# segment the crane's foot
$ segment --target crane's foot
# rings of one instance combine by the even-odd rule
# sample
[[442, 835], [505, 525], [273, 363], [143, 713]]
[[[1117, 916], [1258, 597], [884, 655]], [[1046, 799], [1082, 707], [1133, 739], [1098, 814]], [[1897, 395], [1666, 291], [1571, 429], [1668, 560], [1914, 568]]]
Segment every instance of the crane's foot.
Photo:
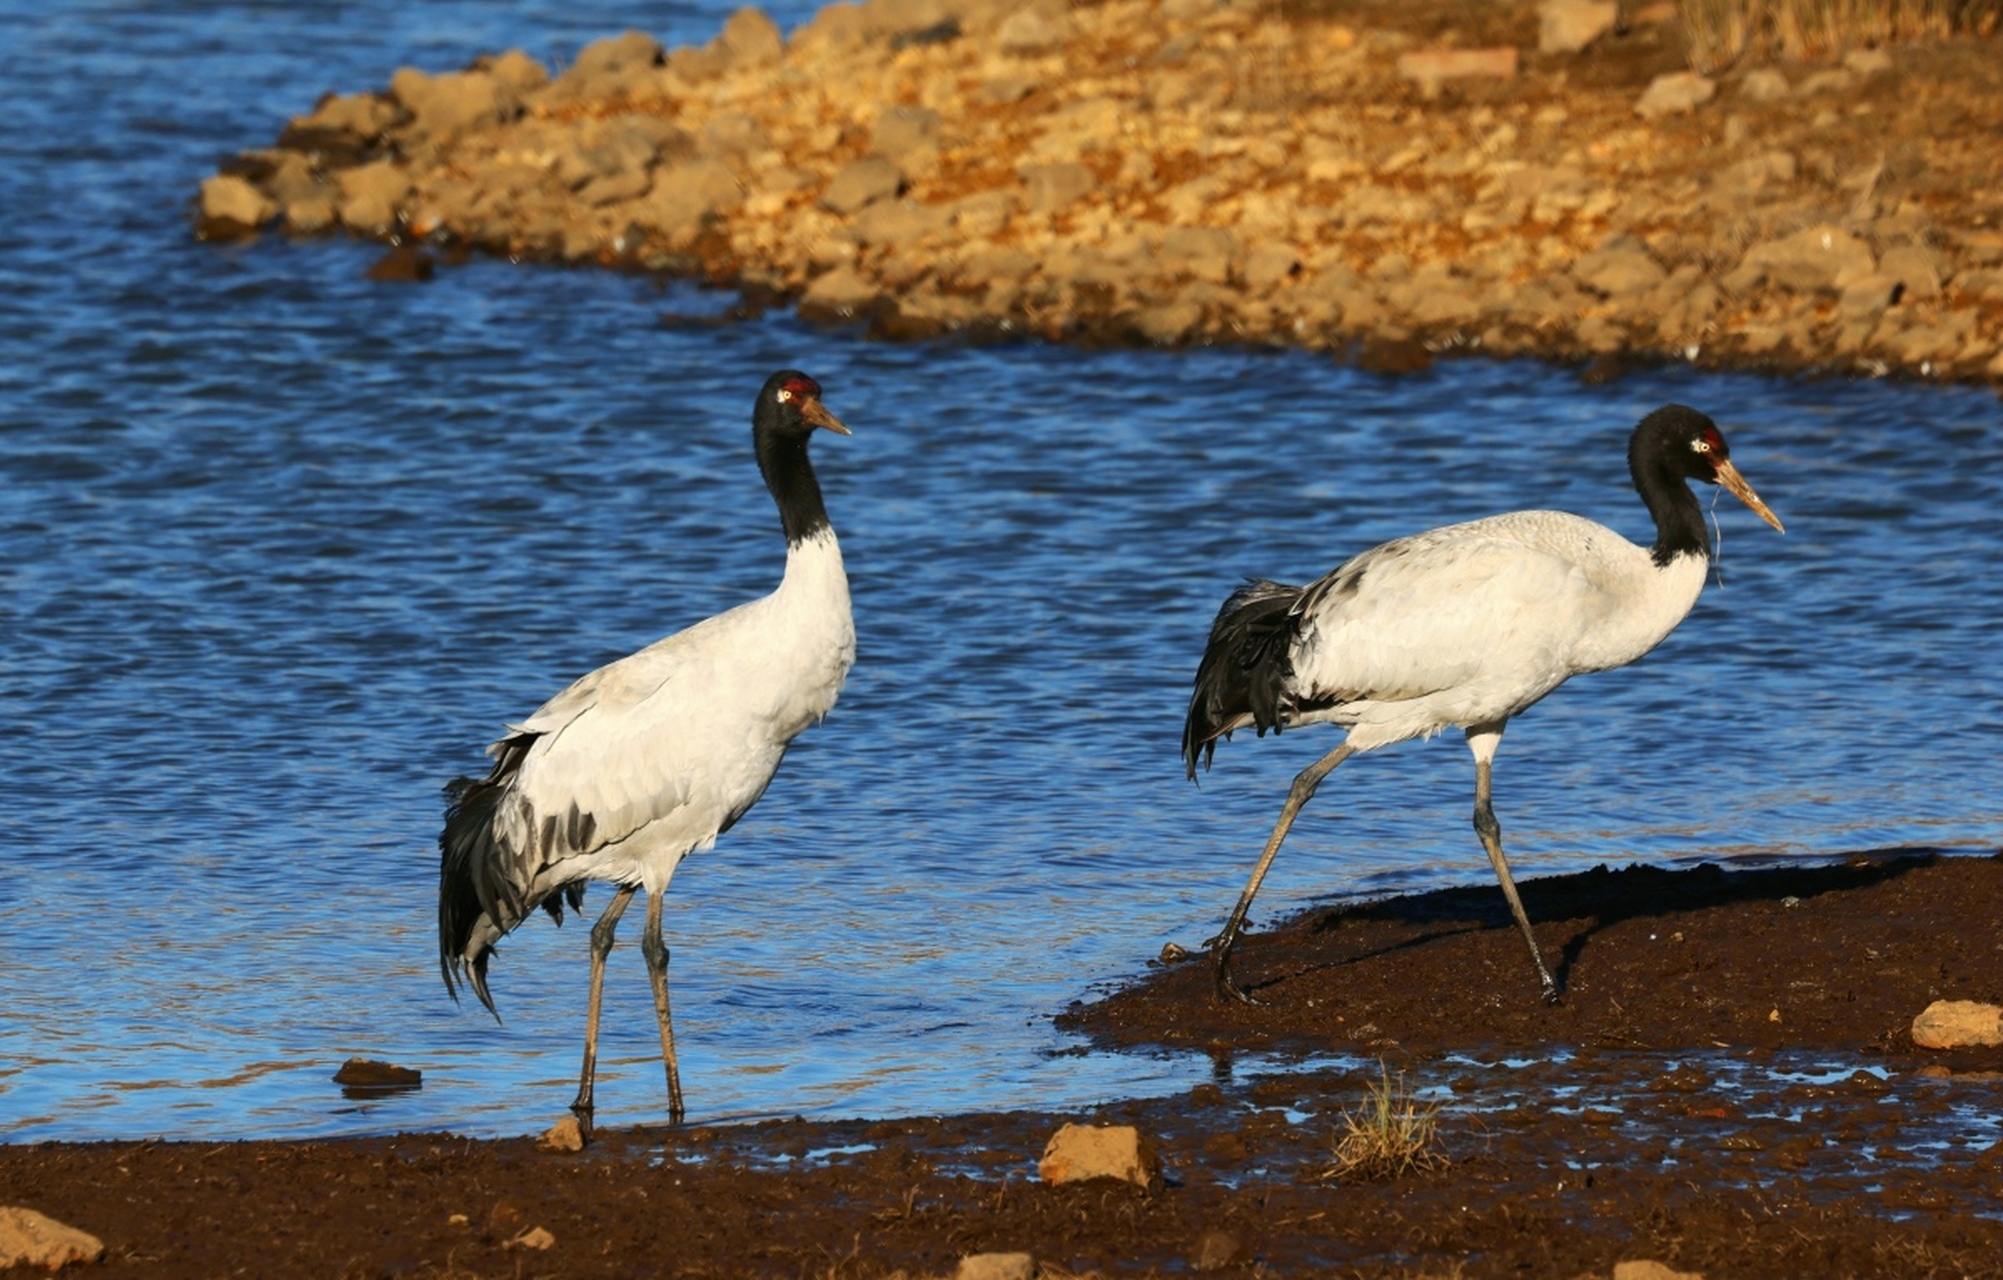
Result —
[[1248, 1005], [1259, 1005], [1263, 1003], [1235, 981], [1230, 970], [1229, 953], [1224, 953], [1217, 958], [1214, 973], [1216, 994], [1220, 1000]]
[[1560, 1006], [1563, 1002], [1561, 992], [1556, 982], [1548, 972], [1542, 972], [1541, 977], [1541, 1001], [1548, 1006]]
[[593, 1121], [594, 1109], [592, 1102], [585, 1098], [581, 1097], [568, 1108], [576, 1118], [582, 1142], [588, 1144], [592, 1141], [594, 1129]]

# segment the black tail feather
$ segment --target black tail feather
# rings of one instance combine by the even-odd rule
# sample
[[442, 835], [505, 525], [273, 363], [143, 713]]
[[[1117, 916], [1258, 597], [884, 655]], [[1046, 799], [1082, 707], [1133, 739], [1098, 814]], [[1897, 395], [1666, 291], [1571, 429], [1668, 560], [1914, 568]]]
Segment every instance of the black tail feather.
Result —
[[1218, 738], [1229, 734], [1231, 724], [1249, 714], [1258, 733], [1282, 728], [1292, 671], [1291, 648], [1300, 623], [1294, 611], [1304, 588], [1253, 578], [1231, 594], [1216, 614], [1196, 676], [1181, 746], [1189, 779], [1195, 780], [1199, 759], [1207, 770]]
[[573, 910], [581, 909], [586, 885], [580, 879], [530, 898], [507, 872], [516, 860], [513, 851], [497, 847], [496, 811], [508, 793], [534, 735], [519, 734], [499, 743], [496, 763], [486, 779], [457, 778], [445, 788], [448, 806], [440, 839], [439, 931], [441, 971], [449, 994], [457, 1001], [459, 981], [464, 981], [490, 1013], [499, 1018], [487, 984], [486, 971], [496, 943], [540, 905], [561, 925], [566, 901]]

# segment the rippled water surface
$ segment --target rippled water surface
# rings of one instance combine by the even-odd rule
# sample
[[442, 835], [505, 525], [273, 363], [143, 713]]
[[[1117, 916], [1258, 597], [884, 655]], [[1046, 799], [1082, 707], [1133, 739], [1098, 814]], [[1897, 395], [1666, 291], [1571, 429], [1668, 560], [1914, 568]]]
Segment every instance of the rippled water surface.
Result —
[[[510, 45], [560, 63], [588, 39], [640, 26], [675, 44], [708, 38], [730, 6], [424, 3], [37, 6], [0, 0], [13, 118], [0, 147], [0, 686], [7, 710], [0, 765], [11, 808], [0, 853], [0, 1137], [307, 1135], [437, 1127], [490, 1135], [538, 1129], [570, 1099], [582, 1019], [585, 931], [533, 922], [507, 943], [493, 970], [504, 1026], [445, 997], [433, 933], [439, 788], [500, 729], [581, 672], [774, 584], [783, 551], [747, 448], [751, 394], [781, 364], [812, 371], [856, 437], [817, 442], [822, 477], [852, 572], [861, 658], [835, 714], [799, 742], [768, 796], [714, 851], [685, 864], [670, 900], [677, 1016], [693, 1118], [1067, 1104], [1188, 1082], [1200, 1065], [1074, 1053], [1049, 1016], [1175, 941], [1195, 946], [1222, 922], [1290, 777], [1333, 736], [1230, 743], [1200, 790], [1182, 780], [1176, 742], [1188, 679], [1215, 603], [1245, 573], [1302, 579], [1381, 539], [1513, 506], [1563, 506], [1646, 536], [1621, 456], [1629, 424], [1671, 398], [1719, 416], [1745, 472], [1789, 525], [1783, 538], [1725, 499], [1722, 576], [1673, 638], [1637, 667], [1575, 682], [1514, 726], [1498, 763], [1498, 804], [1524, 875], [1636, 860], [1821, 856], [1896, 843], [1992, 848], [2003, 831], [1997, 623], [2003, 616], [2003, 431], [1986, 392], [1657, 373], [1598, 388], [1533, 364], [1458, 363], [1394, 382], [1306, 356], [875, 345], [778, 317], [724, 328], [663, 324], [714, 300], [635, 277], [475, 262], [422, 287], [367, 284], [372, 247], [342, 242], [196, 245], [186, 203], [222, 155], [265, 141], [323, 90], [380, 86], [404, 62], [442, 71]], [[1262, 915], [1327, 895], [1408, 889], [1489, 876], [1467, 824], [1472, 769], [1450, 739], [1352, 761], [1302, 821], [1264, 892]], [[606, 1123], [659, 1119], [663, 1092], [639, 956], [615, 955], [599, 1102]], [[422, 1068], [424, 1089], [378, 1102], [344, 1100], [327, 1077], [357, 1054]]]

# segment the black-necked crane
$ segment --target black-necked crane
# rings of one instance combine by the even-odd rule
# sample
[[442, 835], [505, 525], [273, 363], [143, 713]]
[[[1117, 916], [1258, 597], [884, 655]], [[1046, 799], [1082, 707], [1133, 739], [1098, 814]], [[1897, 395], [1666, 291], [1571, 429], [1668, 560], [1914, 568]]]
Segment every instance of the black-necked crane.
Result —
[[584, 1057], [574, 1111], [585, 1136], [590, 1137], [600, 1009], [606, 964], [618, 922], [638, 890], [648, 893], [642, 949], [651, 983], [674, 1122], [684, 1115], [667, 988], [669, 953], [661, 933], [663, 896], [683, 857], [709, 847], [763, 795], [792, 739], [829, 713], [854, 659], [855, 643], [847, 578], [807, 448], [813, 429], [850, 432], [821, 402], [821, 387], [803, 373], [784, 369], [767, 379], [754, 404], [752, 435], [758, 466], [778, 509], [788, 551], [783, 577], [776, 591], [705, 620], [578, 679], [487, 749], [496, 762], [485, 779], [460, 778], [447, 788], [450, 802], [442, 834], [439, 909], [441, 966], [449, 993], [463, 980], [493, 1013], [486, 971], [496, 943], [540, 906], [561, 924], [565, 904], [581, 910], [586, 882], [603, 880], [618, 887], [593, 929]]
[[1509, 871], [1491, 801], [1491, 764], [1507, 722], [1575, 675], [1631, 664], [1659, 644], [1693, 607], [1708, 573], [1710, 546], [1702, 511], [1687, 481], [1721, 484], [1777, 530], [1783, 527], [1729, 460], [1726, 442], [1712, 419], [1686, 406], [1668, 405], [1642, 418], [1628, 442], [1629, 473], [1657, 528], [1653, 546], [1638, 546], [1598, 523], [1556, 510], [1515, 512], [1436, 529], [1366, 550], [1306, 587], [1252, 579], [1228, 597], [1216, 616], [1197, 672], [1182, 743], [1189, 778], [1209, 765], [1218, 739], [1247, 726], [1259, 732], [1327, 722], [1349, 730], [1342, 743], [1297, 775], [1250, 878], [1212, 951], [1219, 996], [1251, 1001], [1231, 976], [1230, 957], [1251, 902], [1296, 817], [1327, 775], [1351, 755], [1459, 727], [1476, 763], [1474, 825], [1535, 964], [1547, 1003], [1560, 998]]

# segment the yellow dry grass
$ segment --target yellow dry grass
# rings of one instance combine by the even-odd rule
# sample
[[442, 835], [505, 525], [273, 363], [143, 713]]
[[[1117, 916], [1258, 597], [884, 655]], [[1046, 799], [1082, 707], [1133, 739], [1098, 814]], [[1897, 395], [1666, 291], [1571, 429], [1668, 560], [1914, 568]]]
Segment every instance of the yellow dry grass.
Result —
[[1364, 1106], [1341, 1116], [1345, 1131], [1336, 1140], [1333, 1165], [1322, 1174], [1324, 1179], [1381, 1180], [1444, 1166], [1449, 1161], [1439, 1147], [1437, 1104], [1419, 1105], [1401, 1074], [1394, 1083], [1387, 1067], [1380, 1061], [1380, 1080], [1368, 1086]]

